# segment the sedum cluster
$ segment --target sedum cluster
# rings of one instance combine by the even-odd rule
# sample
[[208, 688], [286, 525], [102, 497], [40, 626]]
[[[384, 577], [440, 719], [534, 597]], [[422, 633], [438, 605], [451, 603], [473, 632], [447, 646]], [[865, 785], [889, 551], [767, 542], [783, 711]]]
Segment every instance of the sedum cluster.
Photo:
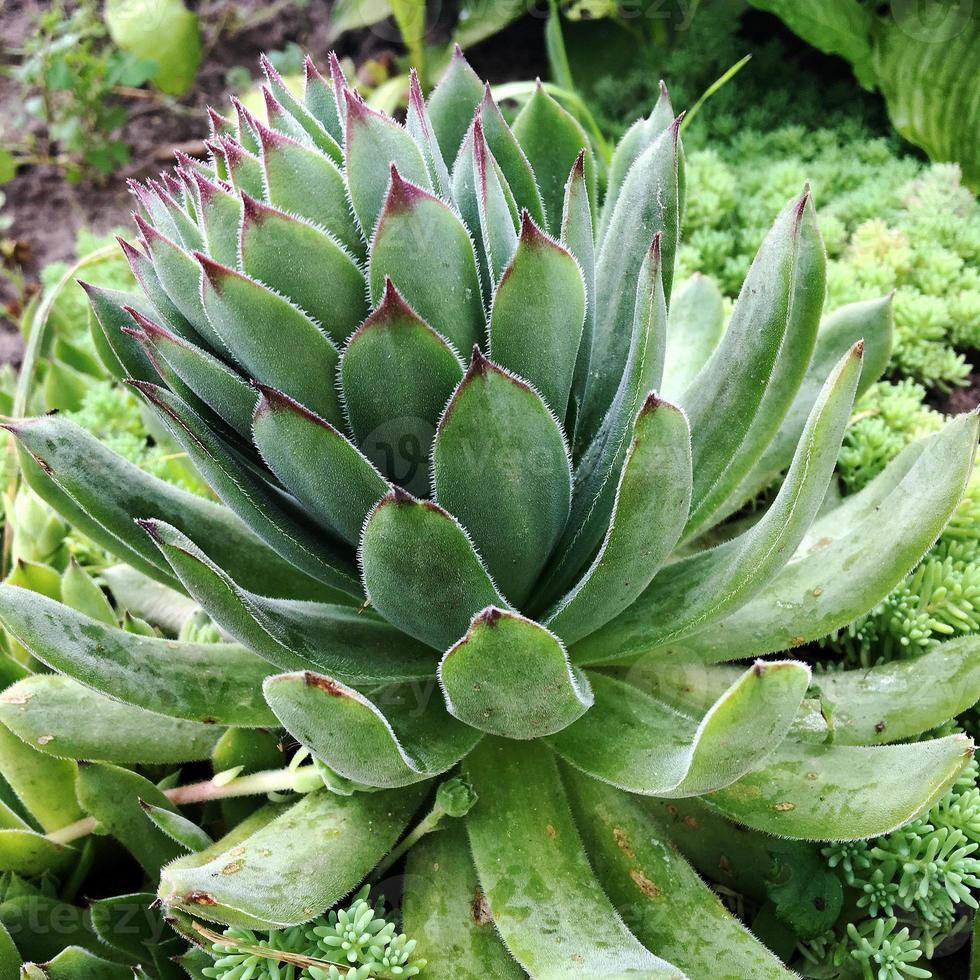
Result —
[[[0, 696], [0, 770], [11, 790], [0, 830], [0, 869], [65, 886], [107, 837], [138, 863], [140, 891], [116, 895], [99, 912], [110, 955], [73, 943], [49, 961], [68, 977], [118, 965], [167, 980], [162, 951], [191, 944], [179, 959], [190, 974], [408, 975], [417, 965], [412, 945], [365, 905], [320, 918], [369, 880], [397, 873], [403, 895], [401, 926], [417, 942], [425, 976], [450, 978], [628, 976], [651, 980], [785, 978], [786, 946], [758, 939], [720, 903], [695, 869], [731, 892], [752, 892], [761, 936], [825, 934], [842, 912], [842, 882], [822, 862], [823, 842], [883, 839], [941, 801], [972, 759], [973, 745], [961, 732], [918, 738], [970, 708], [980, 695], [980, 644], [958, 636], [914, 659], [814, 676], [803, 660], [770, 656], [829, 635], [881, 603], [923, 557], [956, 511], [973, 470], [978, 417], [964, 414], [910, 444], [859, 491], [837, 502], [827, 492], [855, 403], [889, 362], [893, 306], [887, 296], [852, 302], [823, 317], [826, 256], [809, 188], [783, 206], [760, 246], [726, 325], [722, 300], [704, 277], [673, 283], [687, 187], [681, 132], [665, 89], [607, 162], [597, 160], [581, 126], [539, 86], [510, 123], [459, 52], [427, 101], [414, 80], [404, 125], [364, 103], [333, 58], [327, 76], [305, 63], [305, 92], [296, 98], [268, 62], [264, 121], [237, 104], [235, 120], [213, 115], [207, 164], [180, 155], [174, 171], [134, 189], [138, 241], [122, 243], [142, 295], [90, 285], [96, 344], [108, 370], [127, 381], [166, 428], [217, 499], [190, 494], [119, 457], [63, 415], [12, 421], [21, 467], [34, 492], [169, 597], [178, 592], [208, 617], [177, 638], [138, 634], [42, 591], [0, 586], [0, 617], [23, 652], [21, 677]], [[858, 931], [865, 963], [900, 964], [909, 935]], [[118, 906], [149, 910], [165, 941], [126, 943]], [[727, 521], [775, 480], [779, 488], [750, 521]], [[197, 783], [179, 769], [210, 758], [215, 775]], [[21, 954], [17, 934], [0, 931], [0, 955]], [[433, 834], [442, 809], [466, 814]], [[317, 955], [274, 946], [314, 942]]]

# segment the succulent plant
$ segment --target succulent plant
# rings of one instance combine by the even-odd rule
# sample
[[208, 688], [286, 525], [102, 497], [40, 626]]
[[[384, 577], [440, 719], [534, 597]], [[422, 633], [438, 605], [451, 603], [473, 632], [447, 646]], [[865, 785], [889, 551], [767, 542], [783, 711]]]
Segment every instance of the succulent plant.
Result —
[[[431, 977], [786, 977], [789, 970], [720, 903], [691, 866], [720, 881], [745, 860], [789, 870], [771, 884], [775, 913], [804, 940], [825, 934], [841, 909], [841, 886], [811, 841], [862, 841], [904, 826], [943, 797], [974, 752], [963, 734], [909, 741], [973, 705], [980, 694], [980, 647], [961, 638], [911, 660], [813, 678], [804, 661], [762, 658], [839, 630], [886, 597], [933, 544], [960, 500], [972, 469], [979, 420], [967, 414], [906, 449], [876, 479], [841, 503], [828, 490], [853, 403], [886, 365], [892, 331], [888, 299], [849, 305], [821, 322], [825, 255], [809, 190], [787, 204], [761, 247], [727, 325], [706, 281], [672, 282], [685, 193], [680, 128], [667, 96], [627, 132], [605, 169], [576, 120], [539, 87], [510, 124], [459, 53], [427, 103], [414, 82], [404, 125], [367, 107], [332, 60], [329, 79], [307, 61], [305, 96], [297, 100], [268, 65], [265, 123], [240, 106], [233, 124], [213, 113], [208, 164], [181, 157], [174, 172], [135, 189], [140, 245], [122, 242], [143, 297], [89, 286], [101, 355], [156, 411], [220, 502], [192, 495], [148, 475], [57, 415], [10, 423], [31, 488], [102, 546], [150, 578], [192, 597], [222, 631], [223, 643], [201, 643], [132, 634], [21, 587], [0, 587], [0, 617], [19, 643], [52, 672], [23, 677], [0, 698], [0, 723], [61, 782], [46, 796], [14, 766], [3, 775], [35, 816], [0, 831], [1, 866], [25, 875], [68, 869], [94, 829], [112, 835], [137, 857], [176, 931], [230, 959], [228, 977], [258, 969], [285, 935], [279, 962], [330, 977], [349, 968], [320, 961], [341, 918], [387, 929], [387, 948], [348, 976], [403, 977], [415, 948], [363, 908], [332, 914], [315, 951], [300, 931], [404, 853], [403, 925]], [[188, 764], [260, 729], [283, 730], [302, 747], [288, 767], [243, 774], [237, 762], [208, 781], [154, 786], [149, 766]], [[214, 842], [197, 823], [220, 820], [196, 804], [273, 792], [273, 801], [245, 815], [224, 810], [226, 836]], [[868, 962], [913, 954], [883, 932], [864, 937]], [[193, 975], [224, 975], [199, 948], [184, 961]], [[776, 478], [780, 488], [764, 511], [743, 507]], [[351, 927], [350, 947], [371, 950], [371, 930]], [[431, 814], [415, 827], [414, 816], [435, 793]], [[468, 782], [435, 783], [457, 768]], [[830, 880], [826, 898], [805, 892]]]

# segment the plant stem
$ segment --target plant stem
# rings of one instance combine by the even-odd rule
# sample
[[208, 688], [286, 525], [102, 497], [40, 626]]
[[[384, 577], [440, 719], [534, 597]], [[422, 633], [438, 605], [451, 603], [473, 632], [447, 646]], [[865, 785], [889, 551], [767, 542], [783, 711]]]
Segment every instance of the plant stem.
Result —
[[375, 868], [371, 875], [371, 881], [377, 882], [397, 860], [426, 835], [438, 829], [442, 819], [446, 816], [446, 812], [443, 808], [436, 804], [426, 817], [421, 820], [386, 856]]
[[[318, 785], [322, 785], [313, 766], [304, 766], [293, 769], [288, 768], [263, 771], [243, 776], [226, 783], [218, 784], [211, 780], [176, 787], [163, 791], [169, 800], [178, 805], [254, 795], [283, 792], [309, 792]], [[58, 844], [67, 844], [91, 834], [97, 826], [97, 821], [90, 816], [45, 835], [48, 840]]]

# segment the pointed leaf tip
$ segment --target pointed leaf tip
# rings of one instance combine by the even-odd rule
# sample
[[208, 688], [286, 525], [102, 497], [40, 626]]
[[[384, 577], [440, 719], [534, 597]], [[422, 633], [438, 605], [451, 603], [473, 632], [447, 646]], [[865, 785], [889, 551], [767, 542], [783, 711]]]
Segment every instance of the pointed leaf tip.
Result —
[[494, 628], [505, 614], [503, 610], [495, 606], [488, 606], [475, 616], [473, 626], [480, 624], [485, 624], [490, 628]]
[[324, 77], [317, 67], [310, 54], [307, 53], [304, 58], [304, 76], [307, 83], [313, 80], [325, 81]]
[[478, 343], [474, 343], [471, 354], [471, 359], [469, 367], [466, 374], [466, 379], [485, 374], [492, 368], [492, 364], [485, 356], [482, 352]]
[[417, 502], [416, 498], [397, 484], [393, 484], [391, 492], [380, 502], [383, 503], [387, 500], [396, 504], [413, 504]]
[[164, 538], [160, 531], [158, 523], [154, 518], [134, 518], [134, 523], [140, 527], [144, 531], [155, 541], [159, 543], [164, 543]]
[[660, 98], [664, 100], [669, 99], [669, 95], [668, 88], [664, 80], [660, 78], [659, 83]]

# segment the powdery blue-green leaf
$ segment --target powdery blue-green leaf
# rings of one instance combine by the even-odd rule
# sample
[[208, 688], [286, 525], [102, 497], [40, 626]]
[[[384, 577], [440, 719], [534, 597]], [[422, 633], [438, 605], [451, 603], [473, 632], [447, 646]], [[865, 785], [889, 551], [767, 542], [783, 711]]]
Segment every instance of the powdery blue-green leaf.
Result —
[[636, 602], [601, 630], [589, 635], [573, 652], [573, 659], [581, 663], [618, 659], [627, 653], [641, 653], [672, 638], [695, 632], [700, 625], [707, 624], [749, 600], [789, 561], [821, 505], [836, 462], [861, 369], [862, 346], [858, 343], [843, 357], [824, 386], [812, 410], [789, 472], [776, 498], [762, 519], [741, 535], [713, 549], [700, 552], [665, 567]]
[[364, 274], [348, 249], [330, 234], [311, 223], [259, 202], [247, 194], [243, 194], [240, 245], [241, 269], [249, 276], [287, 297], [322, 327], [333, 341], [341, 345], [367, 314]]
[[513, 957], [537, 980], [563, 980], [572, 974], [601, 977], [634, 977], [638, 980], [684, 980], [684, 973], [647, 950], [626, 928], [594, 874], [570, 812], [553, 755], [541, 743], [505, 741], [487, 737], [465, 761], [465, 770], [481, 800], [466, 818], [472, 852], [490, 914]]
[[65, 676], [54, 674], [38, 674], [27, 677], [10, 687], [0, 695], [0, 722], [25, 742], [47, 755], [63, 759], [102, 761], [123, 764], [170, 764], [208, 758], [223, 731], [220, 727], [165, 716], [112, 699]]
[[262, 681], [270, 672], [267, 663], [237, 644], [194, 644], [138, 635], [97, 622], [45, 597], [9, 585], [0, 587], [0, 617], [8, 630], [40, 661], [101, 693], [160, 714], [191, 720], [259, 727], [275, 723], [273, 717], [259, 695]]
[[629, 927], [647, 947], [670, 959], [692, 977], [709, 976], [716, 980], [788, 980], [792, 973], [729, 911], [676, 850], [669, 828], [650, 817], [640, 801], [602, 783], [565, 768], [563, 776], [577, 824], [600, 882]]
[[362, 785], [389, 788], [411, 785], [447, 771], [469, 752], [480, 738], [480, 733], [449, 716], [439, 698], [434, 696], [435, 682], [386, 686], [372, 691], [370, 697], [319, 673], [305, 672], [273, 676], [265, 683], [265, 697], [288, 732], [339, 774]]
[[204, 478], [227, 506], [260, 538], [280, 556], [332, 588], [356, 597], [360, 592], [351, 557], [341, 543], [317, 532], [297, 504], [265, 480], [252, 465], [213, 432], [199, 416], [175, 394], [157, 386], [134, 381], [134, 386], [156, 410], [161, 420]]
[[388, 190], [391, 168], [394, 163], [403, 179], [431, 191], [427, 168], [421, 151], [409, 133], [389, 116], [369, 108], [356, 93], [349, 89], [344, 92], [346, 101], [345, 170], [351, 203], [363, 233], [367, 237], [372, 236]]
[[437, 196], [403, 179], [397, 168], [392, 164], [390, 182], [372, 242], [369, 277], [372, 301], [383, 301], [387, 280], [391, 281], [413, 310], [431, 327], [460, 351], [464, 352], [483, 340], [485, 322], [477, 264], [472, 241], [466, 228], [454, 210]]
[[159, 894], [165, 904], [214, 921], [261, 928], [299, 924], [318, 916], [350, 892], [398, 840], [424, 795], [424, 787], [340, 797], [325, 790], [313, 792], [299, 802], [273, 816], [253, 820], [254, 832], [247, 836], [236, 835], [218, 842], [213, 848], [180, 859], [163, 870]]
[[151, 878], [155, 878], [163, 865], [175, 858], [182, 850], [172, 839], [154, 826], [145, 816], [141, 803], [149, 803], [167, 810], [175, 809], [167, 796], [144, 777], [130, 770], [102, 763], [86, 763], [80, 766], [77, 782], [78, 801], [88, 814], [95, 818], [103, 830], [115, 837], [130, 851]]
[[472, 727], [499, 736], [522, 739], [542, 737], [563, 729], [580, 717], [592, 704], [592, 694], [586, 675], [570, 666], [564, 645], [552, 632], [518, 614], [490, 607], [476, 615], [467, 634], [447, 652], [439, 668], [439, 678], [450, 713]]
[[547, 231], [556, 236], [560, 233], [566, 184], [570, 170], [584, 152], [584, 180], [589, 200], [594, 203], [596, 191], [596, 179], [589, 139], [580, 123], [546, 91], [539, 81], [532, 95], [525, 103], [514, 122], [513, 129], [514, 135], [526, 154], [538, 184], [547, 220]]
[[494, 294], [489, 326], [489, 353], [495, 362], [517, 374], [535, 387], [558, 418], [565, 418], [584, 325], [586, 301], [585, 285], [578, 263], [567, 250], [541, 231], [525, 210], [516, 250], [501, 277]]
[[683, 660], [715, 661], [737, 659], [796, 646], [825, 635], [852, 622], [889, 594], [931, 547], [962, 497], [974, 463], [980, 418], [973, 413], [952, 420], [942, 431], [911, 447], [864, 490], [815, 523], [792, 560], [755, 598], [727, 617], [687, 638], [643, 649], [652, 656], [673, 656]]
[[[665, 301], [669, 302], [679, 224], [678, 173], [679, 149], [677, 125], [664, 132], [643, 151], [628, 171], [596, 259], [596, 308], [592, 366], [577, 438], [584, 449], [601, 426], [628, 364], [636, 297], [644, 279], [643, 270], [652, 239], [659, 234], [661, 258], [659, 269]], [[646, 390], [659, 387], [659, 373]]]
[[[350, 428], [361, 450], [388, 479], [418, 496], [426, 496], [430, 489], [429, 459], [432, 442], [444, 407], [464, 374], [457, 352], [409, 307], [388, 279], [379, 306], [350, 339], [341, 359], [340, 377]], [[376, 384], [377, 377], [385, 377], [385, 385]]]
[[256, 409], [253, 425], [253, 439], [265, 462], [282, 483], [315, 519], [352, 544], [358, 543], [366, 515], [389, 489], [389, 484], [357, 448], [332, 425], [276, 389], [260, 386], [261, 398]]
[[443, 651], [465, 633], [473, 616], [488, 605], [507, 606], [461, 525], [438, 504], [415, 499], [397, 488], [377, 505], [366, 522], [359, 551], [365, 589], [372, 604], [384, 618], [407, 634]]
[[77, 767], [74, 761], [50, 757], [20, 738], [5, 726], [0, 725], [0, 767], [6, 783], [29, 814], [45, 832], [55, 830], [78, 819], [81, 815], [75, 795]]
[[902, 826], [941, 797], [973, 756], [973, 743], [963, 734], [893, 746], [818, 745], [787, 739], [762, 766], [721, 791], [706, 796], [705, 800], [726, 816], [752, 828], [785, 837], [815, 840], [854, 840], [884, 835]]
[[511, 601], [520, 605], [529, 595], [569, 516], [572, 475], [562, 429], [537, 392], [520, 379], [490, 362], [474, 347], [470, 367], [448, 404], [439, 424], [432, 455], [434, 498], [463, 524], [496, 584]]
[[[724, 332], [725, 320], [722, 293], [712, 279], [697, 272], [681, 285], [673, 295], [668, 314], [666, 348], [662, 392], [666, 397], [675, 398], [681, 395], [711, 356]], [[821, 382], [831, 368], [830, 363], [821, 377]]]
[[608, 531], [592, 563], [572, 590], [562, 599], [545, 624], [570, 644], [605, 624], [633, 602], [649, 584], [678, 541], [687, 518], [691, 487], [690, 433], [685, 416], [677, 407], [651, 394], [642, 407], [634, 425], [632, 442], [621, 471]]
[[527, 976], [510, 955], [495, 929], [486, 897], [480, 888], [462, 821], [452, 821], [443, 830], [427, 836], [409, 851], [404, 875], [403, 926], [406, 933], [419, 941], [415, 952], [426, 960], [432, 976], [450, 976], [457, 980], [522, 980]]
[[809, 684], [810, 672], [805, 665], [791, 661], [768, 663], [759, 661], [735, 680], [705, 712], [685, 712], [621, 680], [590, 672], [596, 704], [581, 720], [548, 740], [562, 757], [586, 773], [627, 791], [648, 795], [680, 797], [703, 794], [730, 784], [768, 757], [788, 732]]

